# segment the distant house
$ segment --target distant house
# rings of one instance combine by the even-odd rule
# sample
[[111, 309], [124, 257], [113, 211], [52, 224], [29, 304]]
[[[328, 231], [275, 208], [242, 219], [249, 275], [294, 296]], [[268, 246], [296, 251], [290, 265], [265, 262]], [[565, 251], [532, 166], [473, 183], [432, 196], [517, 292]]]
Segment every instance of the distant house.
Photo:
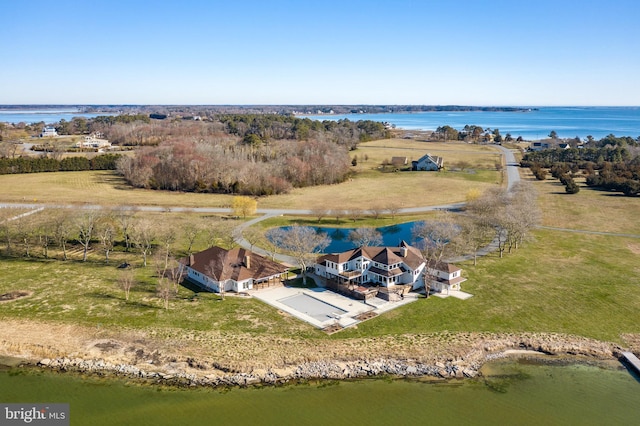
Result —
[[46, 126], [48, 127], [44, 127], [40, 135], [41, 138], [48, 137], [54, 137], [58, 136], [56, 129], [54, 127]]
[[239, 292], [279, 284], [285, 279], [289, 268], [244, 248], [237, 248], [226, 250], [216, 245], [203, 251], [179, 260], [185, 269], [187, 278], [201, 286], [206, 290], [219, 293], [228, 291]]
[[571, 148], [570, 144], [566, 143], [560, 143], [558, 146], [559, 148], [564, 150], [569, 149]]
[[437, 171], [443, 168], [443, 157], [433, 156], [429, 154], [426, 154], [416, 161], [412, 161], [412, 170], [417, 171]]
[[398, 247], [363, 247], [339, 253], [324, 255], [318, 258], [314, 267], [314, 271], [318, 276], [344, 284], [356, 286], [376, 286], [390, 288], [398, 286], [411, 286], [413, 290], [424, 287], [425, 274], [431, 280], [430, 289], [435, 292], [440, 292], [460, 289], [460, 283], [465, 280], [460, 276], [461, 268], [442, 262], [427, 268], [427, 263], [419, 250], [402, 241]]
[[392, 156], [391, 161], [392, 166], [400, 168], [408, 165], [408, 158], [406, 157], [393, 157]]
[[540, 141], [535, 141], [537, 142], [532, 142], [529, 149], [532, 151], [538, 151], [551, 148], [551, 144], [550, 142]]
[[75, 146], [77, 148], [98, 148], [98, 149], [111, 147], [111, 143], [105, 139], [100, 139], [101, 133], [96, 133], [96, 134], [85, 136], [83, 140], [76, 143]]

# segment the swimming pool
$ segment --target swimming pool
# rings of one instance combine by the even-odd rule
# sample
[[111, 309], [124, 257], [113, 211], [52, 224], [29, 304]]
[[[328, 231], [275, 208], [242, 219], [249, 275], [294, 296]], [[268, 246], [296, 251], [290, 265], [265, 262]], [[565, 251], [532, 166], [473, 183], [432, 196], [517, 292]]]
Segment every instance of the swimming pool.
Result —
[[313, 318], [318, 321], [322, 322], [339, 317], [339, 316], [348, 312], [328, 303], [322, 301], [304, 293], [294, 295], [277, 300], [281, 303], [297, 311]]

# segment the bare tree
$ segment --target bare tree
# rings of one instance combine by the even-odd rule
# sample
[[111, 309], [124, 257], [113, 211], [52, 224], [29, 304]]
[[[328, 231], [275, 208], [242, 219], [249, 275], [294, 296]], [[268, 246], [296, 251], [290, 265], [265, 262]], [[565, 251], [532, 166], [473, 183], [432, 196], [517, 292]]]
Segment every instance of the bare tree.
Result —
[[381, 234], [375, 228], [369, 227], [363, 227], [350, 232], [348, 238], [351, 241], [359, 247], [370, 246], [377, 246], [381, 244], [383, 240]]
[[179, 286], [182, 282], [185, 276], [186, 272], [184, 268], [184, 265], [177, 260], [173, 257], [170, 257], [169, 262], [169, 268], [167, 271], [167, 276], [171, 281], [174, 287], [175, 294], [177, 295], [179, 291]]
[[60, 210], [54, 217], [53, 221], [54, 233], [55, 239], [61, 248], [63, 252], [63, 260], [67, 261], [67, 255], [66, 246], [67, 242], [71, 237], [73, 230], [72, 218], [69, 217], [69, 212], [65, 210]]
[[380, 206], [376, 205], [375, 205], [371, 207], [370, 206], [369, 211], [374, 218], [375, 219], [379, 219], [379, 218], [384, 210], [384, 208]]
[[466, 217], [458, 221], [458, 225], [460, 226], [460, 231], [452, 242], [457, 247], [456, 252], [461, 253], [473, 253], [473, 258], [474, 266], [477, 266], [477, 256], [480, 249], [490, 243], [491, 240], [495, 234], [495, 229], [488, 225], [477, 220], [473, 217]]
[[509, 252], [511, 252], [512, 248], [517, 249], [519, 245], [524, 241], [530, 231], [540, 223], [541, 217], [541, 212], [537, 205], [537, 195], [533, 186], [528, 182], [518, 182], [511, 188], [509, 200], [505, 213], [505, 219], [507, 226], [509, 245]]
[[203, 232], [203, 230], [199, 223], [195, 222], [189, 222], [182, 228], [184, 236], [186, 237], [188, 243], [187, 254], [189, 257], [192, 253], [193, 247], [195, 242], [198, 238]]
[[155, 231], [154, 224], [147, 219], [138, 219], [132, 227], [131, 234], [132, 241], [143, 256], [143, 263], [146, 268], [147, 265], [147, 257], [151, 251], [153, 241], [155, 237]]
[[96, 228], [96, 234], [98, 235], [102, 249], [105, 255], [105, 262], [109, 264], [109, 256], [114, 246], [114, 242], [117, 230], [116, 224], [113, 216], [109, 215], [104, 215], [98, 220]]
[[393, 219], [398, 214], [400, 210], [400, 206], [397, 203], [393, 202], [389, 202], [386, 206], [386, 210], [391, 216]]
[[171, 281], [167, 278], [163, 277], [158, 277], [158, 283], [156, 289], [156, 294], [163, 302], [165, 310], [168, 310], [169, 305], [169, 301], [175, 297], [175, 295]]
[[55, 239], [53, 222], [50, 214], [47, 214], [45, 218], [37, 224], [36, 233], [39, 244], [43, 251], [44, 258], [48, 260], [49, 254], [49, 247], [54, 243]]
[[76, 218], [75, 225], [77, 233], [77, 241], [83, 246], [83, 262], [87, 260], [88, 252], [90, 248], [91, 241], [95, 233], [95, 229], [99, 214], [95, 211], [91, 210], [84, 213]]
[[495, 240], [498, 246], [499, 257], [502, 257], [506, 246], [508, 232], [505, 225], [506, 208], [509, 202], [508, 192], [502, 188], [489, 188], [478, 198], [467, 203], [466, 208], [470, 215], [483, 226], [491, 226], [495, 231]]
[[478, 198], [467, 204], [467, 210], [480, 224], [493, 227], [496, 233], [495, 237], [498, 247], [499, 256], [502, 257], [506, 249], [517, 249], [518, 245], [524, 240], [530, 230], [540, 222], [540, 212], [537, 206], [535, 192], [531, 184], [520, 182], [514, 186], [510, 192], [497, 188], [492, 188], [486, 191]]
[[306, 270], [308, 265], [314, 262], [317, 256], [323, 249], [329, 245], [330, 241], [329, 237], [324, 233], [317, 233], [312, 227], [306, 227], [294, 225], [276, 236], [280, 239], [276, 243], [292, 256], [300, 266], [303, 279], [303, 283], [306, 287]]
[[441, 214], [435, 220], [419, 222], [414, 227], [412, 231], [414, 239], [422, 239], [421, 250], [426, 259], [436, 263], [441, 262], [446, 252], [451, 253], [453, 247], [448, 244], [459, 234], [460, 229], [455, 223], [449, 214]]
[[445, 254], [453, 254], [453, 245], [449, 244], [457, 235], [460, 231], [449, 214], [443, 214], [433, 221], [425, 221], [414, 225], [413, 234], [415, 240], [422, 239], [422, 243], [420, 245], [421, 251], [426, 262], [426, 266], [424, 272], [425, 297], [429, 297], [430, 291], [430, 285], [433, 280], [437, 278], [437, 269], [441, 262]]
[[24, 251], [24, 257], [31, 257], [31, 248], [35, 243], [35, 237], [37, 233], [37, 225], [32, 216], [25, 216], [21, 215], [14, 219], [13, 221], [16, 227], [16, 236], [18, 241], [22, 244]]
[[10, 223], [11, 214], [12, 210], [8, 209], [0, 209], [0, 225], [2, 229], [2, 233], [4, 242], [6, 246], [7, 255], [11, 250], [12, 235], [12, 231]]
[[280, 253], [281, 249], [277, 242], [281, 240], [284, 230], [281, 228], [273, 228], [268, 230], [265, 234], [265, 238], [262, 242], [262, 246], [269, 254], [272, 260], [276, 259], [275, 258], [276, 254]]
[[355, 222], [363, 216], [364, 212], [365, 211], [359, 208], [353, 208], [349, 210], [348, 209], [348, 214], [354, 223]]
[[327, 209], [322, 207], [316, 207], [318, 208], [311, 209], [311, 214], [317, 218], [318, 222], [319, 224], [323, 218], [328, 216], [330, 214], [330, 210]]
[[128, 302], [130, 295], [130, 291], [136, 284], [133, 271], [131, 270], [124, 270], [118, 278], [118, 284], [121, 289], [125, 291], [125, 298]]
[[339, 223], [341, 217], [342, 217], [346, 214], [345, 210], [339, 209], [335, 209], [331, 211], [332, 216], [336, 218], [336, 223]]
[[130, 234], [132, 226], [134, 221], [134, 217], [137, 211], [137, 207], [118, 206], [113, 212], [120, 226], [120, 228], [123, 234], [125, 245], [125, 249], [127, 252], [130, 250], [131, 242]]
[[223, 224], [221, 220], [217, 218], [212, 218], [211, 222], [205, 225], [207, 246], [209, 247], [217, 245], [223, 238], [223, 234], [225, 233]]
[[263, 232], [258, 229], [253, 227], [249, 227], [243, 231], [242, 235], [245, 240], [250, 243], [250, 249], [253, 250], [254, 245], [258, 244], [259, 242], [263, 240]]
[[157, 239], [161, 243], [164, 262], [163, 276], [165, 275], [167, 270], [169, 266], [169, 259], [171, 255], [171, 251], [172, 247], [176, 240], [176, 233], [175, 229], [172, 224], [168, 224], [159, 231], [157, 235]]

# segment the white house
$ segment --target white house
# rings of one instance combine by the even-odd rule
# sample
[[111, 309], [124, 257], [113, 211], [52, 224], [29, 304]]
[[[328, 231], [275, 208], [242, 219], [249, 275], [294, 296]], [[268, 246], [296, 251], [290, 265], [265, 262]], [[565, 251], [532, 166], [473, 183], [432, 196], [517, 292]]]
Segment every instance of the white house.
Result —
[[551, 148], [551, 143], [549, 142], [537, 141], [530, 143], [530, 148], [528, 148], [532, 151], [538, 151]]
[[239, 292], [249, 290], [254, 288], [278, 284], [285, 278], [289, 268], [283, 265], [243, 248], [235, 248], [231, 250], [226, 250], [220, 247], [215, 246], [180, 260], [185, 269], [186, 277], [209, 291], [221, 293], [228, 291]]
[[416, 161], [412, 161], [412, 170], [417, 171], [437, 171], [443, 168], [443, 157], [433, 156], [426, 154]]
[[434, 265], [430, 264], [428, 265], [426, 270], [429, 275], [428, 278], [430, 282], [431, 291], [448, 294], [450, 290], [460, 290], [460, 284], [467, 280], [461, 276], [462, 270], [456, 266], [445, 262], [441, 262]]
[[384, 287], [392, 287], [398, 285], [410, 285], [414, 290], [424, 286], [425, 275], [429, 276], [431, 290], [437, 292], [460, 289], [460, 285], [465, 279], [461, 278], [461, 269], [449, 264], [442, 262], [427, 270], [425, 259], [417, 248], [413, 247], [402, 241], [398, 247], [364, 247], [347, 251], [341, 253], [329, 254], [319, 257], [314, 267], [314, 272], [319, 276], [337, 281], [342, 284], [352, 284], [356, 286], [365, 284]]
[[105, 139], [100, 139], [97, 134], [92, 134], [94, 135], [84, 136], [84, 140], [76, 143], [75, 146], [77, 148], [107, 148], [111, 147], [111, 143]]
[[56, 129], [53, 127], [48, 126], [44, 127], [40, 135], [40, 137], [54, 137], [58, 136]]

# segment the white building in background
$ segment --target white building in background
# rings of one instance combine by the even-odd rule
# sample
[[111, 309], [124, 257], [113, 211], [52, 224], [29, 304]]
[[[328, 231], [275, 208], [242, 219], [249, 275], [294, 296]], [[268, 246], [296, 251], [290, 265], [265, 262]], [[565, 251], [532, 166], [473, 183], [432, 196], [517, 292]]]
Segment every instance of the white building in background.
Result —
[[45, 126], [47, 127], [44, 127], [40, 135], [41, 138], [48, 137], [54, 137], [58, 136], [57, 132], [55, 128], [50, 126]]

